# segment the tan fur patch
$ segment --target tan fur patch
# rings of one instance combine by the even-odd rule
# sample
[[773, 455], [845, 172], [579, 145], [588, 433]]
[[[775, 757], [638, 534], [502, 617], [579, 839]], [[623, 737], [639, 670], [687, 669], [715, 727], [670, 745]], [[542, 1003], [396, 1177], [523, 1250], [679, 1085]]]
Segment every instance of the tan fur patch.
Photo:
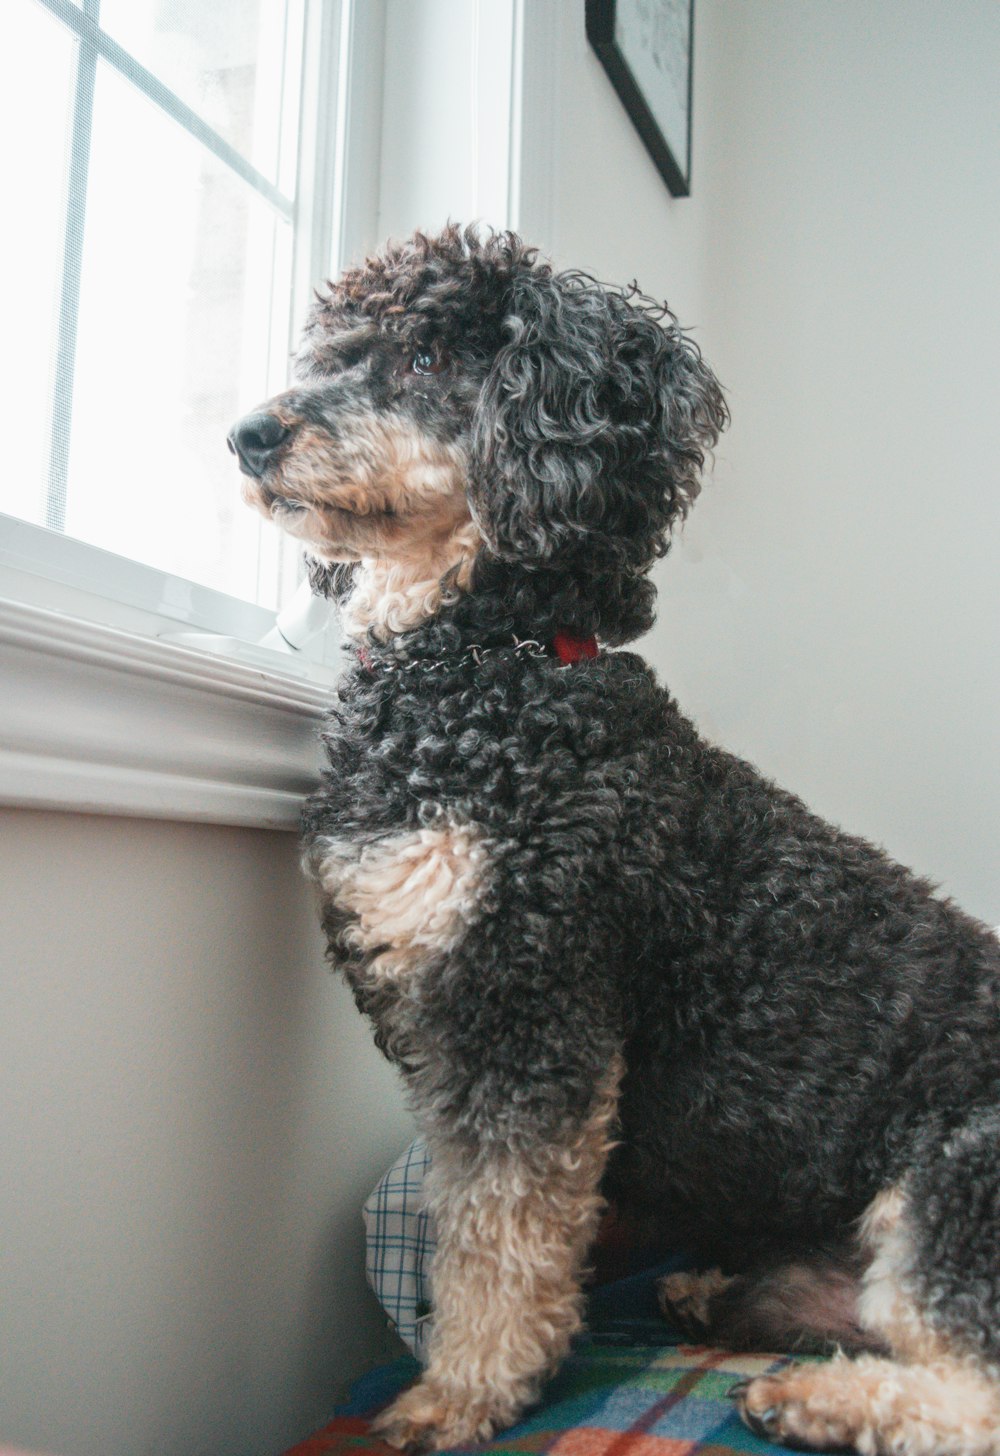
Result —
[[424, 433], [400, 415], [356, 414], [345, 420], [335, 436], [315, 424], [298, 422], [275, 407], [272, 412], [287, 426], [294, 428], [294, 435], [273, 476], [273, 489], [313, 507], [343, 510], [360, 518], [382, 513], [405, 514], [455, 494], [458, 487], [463, 495], [468, 464], [465, 448], [460, 443], [441, 441]]
[[370, 630], [383, 639], [414, 626], [438, 612], [447, 589], [465, 590], [482, 536], [472, 521], [466, 497], [467, 457], [463, 446], [430, 438], [399, 417], [372, 415], [351, 418], [350, 427], [335, 437], [318, 427], [285, 417], [278, 406], [272, 412], [295, 430], [292, 444], [267, 482], [246, 482], [246, 498], [324, 561], [360, 561], [357, 586], [342, 615], [347, 634], [358, 638]]
[[390, 559], [364, 558], [358, 575], [357, 584], [342, 612], [343, 628], [349, 636], [361, 637], [370, 629], [383, 640], [396, 633], [408, 630], [436, 614], [449, 592], [467, 589], [474, 560], [482, 539], [477, 527], [470, 520], [457, 527], [448, 539], [433, 548], [426, 544], [415, 543], [412, 550]]
[[581, 1321], [580, 1272], [603, 1206], [597, 1187], [611, 1147], [622, 1061], [617, 1056], [598, 1088], [588, 1120], [571, 1144], [529, 1157], [505, 1150], [470, 1161], [467, 1154], [447, 1147], [433, 1147], [429, 1202], [437, 1223], [439, 1242], [432, 1273], [435, 1313], [428, 1367], [423, 1379], [377, 1420], [374, 1430], [393, 1445], [428, 1444], [440, 1449], [481, 1439], [514, 1420], [564, 1354]]
[[880, 1239], [891, 1232], [898, 1226], [904, 1207], [904, 1194], [901, 1185], [894, 1185], [881, 1191], [873, 1200], [859, 1221], [859, 1238], [864, 1248], [873, 1250]]
[[471, 827], [452, 826], [445, 828], [427, 828], [374, 842], [359, 850], [355, 844], [324, 841], [316, 875], [324, 891], [354, 919], [346, 938], [359, 950], [377, 953], [368, 971], [371, 976], [397, 978], [410, 972], [432, 953], [446, 951], [453, 946], [477, 910], [485, 884], [490, 851], [487, 842]]
[[668, 1319], [674, 1312], [683, 1317], [689, 1317], [706, 1326], [709, 1321], [709, 1307], [712, 1297], [726, 1289], [733, 1280], [722, 1274], [720, 1269], [714, 1268], [703, 1272], [681, 1271], [665, 1276], [657, 1282], [657, 1294], [661, 1309]]
[[899, 1186], [880, 1192], [860, 1222], [862, 1240], [871, 1254], [871, 1261], [863, 1277], [859, 1305], [859, 1319], [863, 1327], [880, 1335], [895, 1354], [909, 1360], [924, 1362], [952, 1356], [956, 1353], [942, 1334], [932, 1328], [916, 1305], [910, 1286], [914, 1255], [906, 1218], [905, 1191]]
[[751, 1381], [741, 1397], [743, 1420], [773, 1441], [819, 1449], [854, 1448], [865, 1456], [996, 1456], [1000, 1449], [1000, 1389], [979, 1370], [953, 1362], [909, 1365], [874, 1356], [840, 1357], [825, 1364], [799, 1366]]

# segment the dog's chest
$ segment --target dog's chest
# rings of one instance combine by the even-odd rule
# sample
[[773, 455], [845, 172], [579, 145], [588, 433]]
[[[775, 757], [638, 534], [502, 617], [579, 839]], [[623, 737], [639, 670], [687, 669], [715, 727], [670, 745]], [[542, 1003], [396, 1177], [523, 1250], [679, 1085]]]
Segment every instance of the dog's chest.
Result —
[[645, 780], [634, 766], [635, 748], [622, 752], [622, 718], [596, 671], [562, 673], [550, 662], [510, 663], [490, 658], [413, 681], [402, 674], [348, 679], [325, 738], [329, 766], [323, 787], [308, 803], [304, 819], [309, 867], [322, 889], [331, 953], [360, 994], [377, 996], [379, 1013], [411, 988], [501, 906], [514, 919], [521, 903], [566, 905], [597, 894], [597, 864], [621, 835], [622, 807]]
[[405, 681], [346, 693], [325, 737], [329, 765], [325, 787], [307, 805], [305, 824], [308, 863], [324, 895], [326, 924], [333, 953], [357, 991], [401, 992], [422, 970], [453, 949], [479, 915], [489, 889], [494, 845], [459, 743], [464, 714], [476, 718], [473, 704], [455, 701], [454, 692], [441, 700], [430, 690], [408, 693]]
[[482, 731], [483, 710], [463, 678], [438, 685], [434, 678], [389, 673], [370, 684], [351, 674], [341, 691], [341, 701], [324, 731], [327, 766], [324, 787], [307, 802], [304, 823], [306, 842], [318, 835], [346, 838], [359, 844], [387, 833], [426, 826], [451, 802], [468, 799], [476, 790], [478, 777], [467, 732]]
[[324, 787], [307, 803], [304, 824], [307, 843], [320, 834], [361, 842], [394, 832], [435, 826], [440, 820], [477, 824], [491, 837], [516, 837], [536, 830], [543, 803], [576, 794], [584, 772], [614, 756], [617, 727], [598, 683], [559, 676], [558, 664], [487, 659], [482, 664], [465, 655], [452, 670], [386, 673], [372, 683], [357, 674], [348, 679], [324, 737], [328, 762]]

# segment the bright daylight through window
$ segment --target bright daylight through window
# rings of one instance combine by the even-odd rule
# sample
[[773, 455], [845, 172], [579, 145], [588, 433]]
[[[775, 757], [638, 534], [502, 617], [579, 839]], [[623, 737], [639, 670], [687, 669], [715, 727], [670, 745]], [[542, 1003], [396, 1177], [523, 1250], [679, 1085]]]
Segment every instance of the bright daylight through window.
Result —
[[239, 414], [285, 385], [292, 334], [293, 271], [302, 255], [296, 230], [306, 0], [5, 0], [0, 28], [0, 110], [5, 111], [9, 252], [5, 339], [16, 395], [5, 402], [19, 426], [8, 435], [0, 484], [0, 511], [261, 606], [276, 608], [294, 588], [299, 556], [243, 505], [224, 437]]

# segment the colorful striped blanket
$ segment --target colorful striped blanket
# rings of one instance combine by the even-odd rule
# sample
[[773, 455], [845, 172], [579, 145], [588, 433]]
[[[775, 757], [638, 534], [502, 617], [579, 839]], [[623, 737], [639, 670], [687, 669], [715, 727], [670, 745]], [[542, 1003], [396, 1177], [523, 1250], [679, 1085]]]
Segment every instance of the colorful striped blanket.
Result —
[[[730, 1456], [736, 1452], [778, 1456], [782, 1449], [756, 1437], [740, 1421], [726, 1393], [737, 1381], [781, 1367], [788, 1358], [763, 1355], [736, 1355], [713, 1349], [686, 1345], [617, 1347], [583, 1339], [548, 1388], [542, 1403], [510, 1430], [482, 1446], [458, 1449], [487, 1453], [550, 1453], [554, 1456]], [[418, 1361], [406, 1357], [370, 1373], [356, 1384], [348, 1401], [328, 1427], [294, 1448], [287, 1456], [386, 1456], [390, 1449], [367, 1434], [371, 1418], [420, 1372]]]

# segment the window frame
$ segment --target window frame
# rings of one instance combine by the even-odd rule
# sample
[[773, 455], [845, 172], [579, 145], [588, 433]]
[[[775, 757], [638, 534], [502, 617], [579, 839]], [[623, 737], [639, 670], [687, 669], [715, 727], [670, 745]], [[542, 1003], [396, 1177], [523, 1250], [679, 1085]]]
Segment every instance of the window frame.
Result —
[[[155, 636], [171, 631], [178, 623], [201, 632], [257, 643], [274, 625], [276, 612], [62, 534], [77, 322], [90, 117], [98, 60], [110, 64], [293, 224], [293, 294], [281, 350], [289, 355], [316, 282], [337, 272], [342, 256], [373, 244], [377, 217], [377, 150], [381, 127], [381, 36], [384, 25], [384, 0], [303, 0], [302, 57], [294, 198], [287, 197], [192, 109], [98, 26], [100, 0], [35, 0], [55, 20], [64, 24], [79, 41], [67, 186], [63, 273], [58, 313], [45, 526], [0, 513], [0, 597], [21, 596], [26, 575], [57, 584], [61, 606], [81, 617], [135, 630], [137, 608]], [[281, 545], [290, 560], [297, 556], [297, 546]]]

